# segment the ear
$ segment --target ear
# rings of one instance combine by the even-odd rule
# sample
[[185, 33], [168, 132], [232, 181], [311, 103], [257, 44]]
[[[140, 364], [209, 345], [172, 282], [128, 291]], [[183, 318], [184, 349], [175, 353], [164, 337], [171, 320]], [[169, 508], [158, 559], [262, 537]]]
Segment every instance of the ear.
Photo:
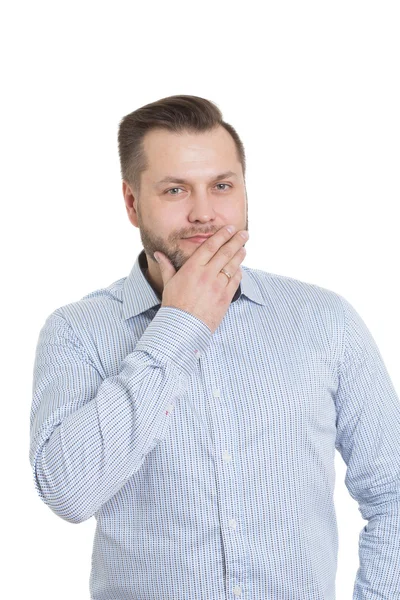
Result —
[[138, 221], [137, 214], [135, 206], [135, 198], [130, 184], [124, 180], [122, 182], [122, 190], [128, 217], [131, 222], [134, 226], [138, 227]]

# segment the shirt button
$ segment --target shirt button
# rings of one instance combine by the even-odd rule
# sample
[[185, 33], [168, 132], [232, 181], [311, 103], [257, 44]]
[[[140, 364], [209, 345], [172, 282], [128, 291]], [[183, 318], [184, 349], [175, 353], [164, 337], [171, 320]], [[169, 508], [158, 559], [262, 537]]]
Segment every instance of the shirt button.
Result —
[[234, 519], [230, 519], [229, 521], [229, 525], [232, 529], [236, 530], [237, 524], [236, 520]]
[[220, 397], [220, 390], [216, 388], [217, 389], [213, 389], [213, 396], [216, 397]]
[[224, 450], [223, 456], [223, 460], [226, 462], [230, 462], [232, 459], [231, 453], [230, 455], [229, 452], [225, 451]]
[[242, 588], [239, 586], [234, 586], [233, 591], [234, 595], [236, 596], [240, 596], [242, 592]]

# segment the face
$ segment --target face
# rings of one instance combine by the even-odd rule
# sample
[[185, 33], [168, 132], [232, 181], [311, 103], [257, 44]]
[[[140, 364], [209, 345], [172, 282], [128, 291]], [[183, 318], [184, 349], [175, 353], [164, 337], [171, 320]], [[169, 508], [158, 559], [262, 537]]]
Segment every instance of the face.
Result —
[[[144, 149], [148, 162], [148, 169], [142, 173], [140, 197], [136, 197], [132, 188], [124, 181], [123, 192], [129, 218], [133, 225], [139, 228], [142, 244], [146, 254], [151, 278], [158, 283], [157, 287], [162, 288], [162, 278], [153, 254], [157, 250], [165, 254], [177, 272], [199, 245], [185, 238], [199, 234], [214, 233], [225, 225], [234, 224], [237, 230], [248, 228], [246, 188], [241, 164], [236, 155], [236, 147], [229, 133], [221, 126], [211, 132], [195, 133], [183, 132], [178, 134], [160, 129], [148, 131], [144, 139]], [[160, 181], [170, 177], [169, 181]]]

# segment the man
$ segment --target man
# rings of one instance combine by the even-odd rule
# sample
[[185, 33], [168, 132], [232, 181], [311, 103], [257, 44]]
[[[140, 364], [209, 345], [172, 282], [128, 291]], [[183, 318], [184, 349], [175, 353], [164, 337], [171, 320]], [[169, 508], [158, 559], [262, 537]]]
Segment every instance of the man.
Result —
[[97, 522], [89, 589], [93, 600], [218, 599], [334, 600], [338, 542], [333, 496], [335, 447], [347, 463], [346, 485], [367, 524], [360, 533], [359, 560], [353, 599], [400, 599], [400, 404], [377, 345], [363, 320], [345, 297], [310, 283], [242, 266], [248, 225], [244, 148], [236, 132], [213, 103], [194, 96], [171, 96], [137, 109], [120, 122], [119, 139], [123, 193], [129, 220], [139, 229], [143, 246], [129, 276], [54, 311], [47, 319], [39, 335], [34, 371], [30, 457], [35, 485], [41, 499], [61, 518], [77, 524], [95, 515]]

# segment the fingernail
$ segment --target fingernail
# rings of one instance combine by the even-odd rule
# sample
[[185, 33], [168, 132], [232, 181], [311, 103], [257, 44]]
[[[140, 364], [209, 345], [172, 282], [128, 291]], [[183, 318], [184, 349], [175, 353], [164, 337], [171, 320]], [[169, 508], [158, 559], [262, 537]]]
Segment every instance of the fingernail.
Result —
[[154, 255], [155, 260], [159, 263], [160, 261], [159, 255], [155, 252]]

